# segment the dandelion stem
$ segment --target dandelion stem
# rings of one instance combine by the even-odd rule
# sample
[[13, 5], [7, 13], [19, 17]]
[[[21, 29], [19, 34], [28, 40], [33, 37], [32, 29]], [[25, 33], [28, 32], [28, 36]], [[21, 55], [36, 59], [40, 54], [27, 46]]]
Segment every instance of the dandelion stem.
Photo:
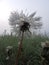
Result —
[[22, 45], [24, 33], [23, 31], [22, 33], [19, 44], [18, 51], [16, 58], [16, 64], [14, 65], [18, 65], [18, 59], [21, 54], [22, 50]]

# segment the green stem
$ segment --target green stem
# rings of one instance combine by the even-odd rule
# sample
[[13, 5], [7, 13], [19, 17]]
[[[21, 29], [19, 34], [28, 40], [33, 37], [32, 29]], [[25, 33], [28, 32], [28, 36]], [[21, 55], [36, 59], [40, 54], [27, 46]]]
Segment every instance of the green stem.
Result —
[[21, 36], [19, 44], [18, 51], [16, 59], [16, 64], [14, 65], [18, 65], [18, 59], [21, 54], [22, 48], [22, 44], [23, 40], [24, 32], [22, 32], [22, 36]]

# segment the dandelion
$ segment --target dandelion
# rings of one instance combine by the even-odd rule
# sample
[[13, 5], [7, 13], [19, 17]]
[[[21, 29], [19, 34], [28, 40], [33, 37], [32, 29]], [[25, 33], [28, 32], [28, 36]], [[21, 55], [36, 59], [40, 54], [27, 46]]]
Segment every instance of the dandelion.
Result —
[[9, 56], [8, 57], [7, 55], [6, 60], [9, 60]]
[[7, 55], [6, 60], [9, 60], [12, 54], [12, 50], [13, 46], [8, 46], [7, 45], [6, 50]]
[[48, 64], [49, 65], [49, 41], [46, 40], [45, 42], [42, 42], [41, 47], [42, 45], [43, 50], [42, 48], [42, 53], [41, 54], [43, 63], [47, 65]]
[[44, 48], [45, 46], [45, 42], [41, 42], [41, 47]]
[[46, 40], [45, 42], [41, 42], [41, 44], [42, 48], [47, 47], [49, 47], [49, 41]]
[[24, 35], [28, 35], [28, 31], [30, 35], [31, 33], [30, 29], [32, 28], [33, 29], [37, 29], [41, 28], [42, 24], [40, 21], [41, 19], [41, 17], [36, 17], [35, 18], [36, 12], [32, 13], [29, 15], [24, 14], [22, 10], [19, 14], [16, 10], [16, 12], [12, 12], [10, 17], [9, 20], [9, 24], [10, 24], [12, 28], [12, 32], [13, 32], [17, 33], [15, 34], [19, 36], [17, 37], [20, 37], [23, 31], [24, 33]]
[[48, 42], [46, 39], [45, 46], [49, 47], [49, 41]]
[[32, 34], [30, 30], [30, 28], [35, 29], [41, 28], [42, 24], [43, 23], [39, 22], [41, 19], [41, 17], [34, 17], [36, 13], [37, 12], [32, 13], [29, 15], [25, 15], [22, 10], [20, 13], [16, 12], [11, 13], [11, 15], [9, 19], [10, 22], [8, 23], [11, 25], [12, 29], [12, 31], [16, 33], [17, 34], [18, 34], [19, 39], [20, 37], [20, 42], [17, 44], [19, 45], [18, 52], [16, 60], [16, 65], [18, 64], [18, 58], [20, 54], [21, 56], [22, 44], [24, 35], [28, 35], [29, 32], [30, 36]]

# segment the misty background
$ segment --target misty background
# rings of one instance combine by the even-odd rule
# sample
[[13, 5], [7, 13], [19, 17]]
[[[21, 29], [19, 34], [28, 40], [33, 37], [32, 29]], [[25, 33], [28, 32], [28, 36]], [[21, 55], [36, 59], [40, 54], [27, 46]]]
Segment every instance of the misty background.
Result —
[[24, 12], [25, 13], [27, 14], [28, 12], [29, 14], [34, 12], [35, 11], [38, 13], [35, 15], [43, 17], [42, 18], [41, 22], [43, 23], [42, 30], [41, 28], [41, 33], [45, 33], [45, 31], [48, 35], [49, 33], [49, 0], [0, 0], [0, 35], [4, 33], [4, 30], [7, 30], [7, 34], [10, 33], [10, 28], [11, 30], [9, 23], [8, 18], [9, 20], [10, 13], [13, 11], [19, 11], [19, 13], [22, 9]]

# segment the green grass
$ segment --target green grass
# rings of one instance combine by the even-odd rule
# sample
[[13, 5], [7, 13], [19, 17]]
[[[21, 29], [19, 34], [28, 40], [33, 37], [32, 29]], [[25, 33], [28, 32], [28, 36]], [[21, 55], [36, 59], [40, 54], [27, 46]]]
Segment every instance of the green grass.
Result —
[[[21, 65], [22, 60], [22, 56], [23, 56], [25, 64], [26, 65], [30, 65], [28, 64], [33, 65], [39, 65], [39, 61], [42, 59], [40, 59], [41, 47], [40, 43], [44, 41], [49, 40], [49, 38], [47, 37], [41, 36], [43, 37], [39, 36], [36, 36], [33, 38], [28, 39], [30, 38], [27, 39], [26, 37], [23, 41], [23, 50], [22, 55], [19, 59], [19, 65]], [[4, 36], [0, 37], [0, 65], [8, 65], [12, 64], [10, 65], [14, 65], [16, 57], [18, 46], [18, 39], [14, 36], [5, 36], [3, 37]], [[5, 60], [6, 56], [5, 48], [10, 45], [13, 46], [13, 54], [10, 60], [8, 61]], [[9, 63], [10, 63], [10, 64], [9, 64]]]

